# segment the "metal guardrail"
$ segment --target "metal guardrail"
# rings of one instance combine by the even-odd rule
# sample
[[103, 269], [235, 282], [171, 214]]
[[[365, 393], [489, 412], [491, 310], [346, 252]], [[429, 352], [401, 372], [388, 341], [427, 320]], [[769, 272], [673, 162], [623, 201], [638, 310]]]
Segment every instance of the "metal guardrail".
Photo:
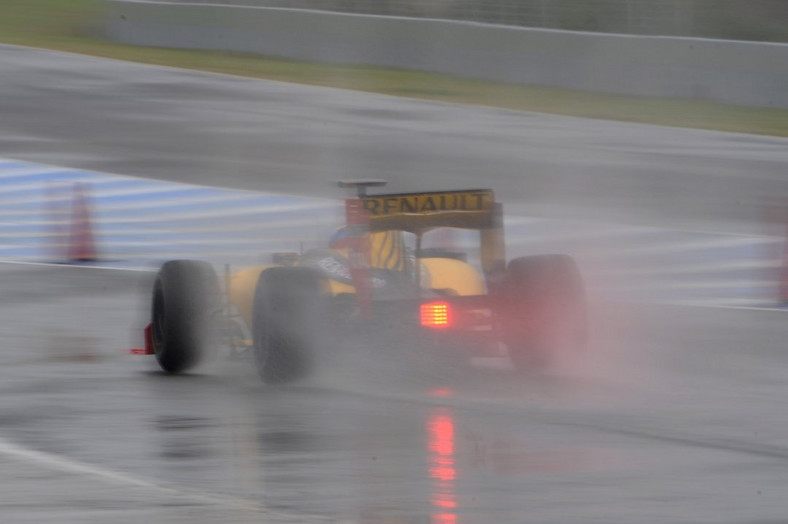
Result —
[[525, 30], [515, 27], [407, 17], [347, 15], [340, 16], [325, 11], [265, 8], [227, 8], [224, 4], [137, 0], [108, 0], [105, 34], [119, 43], [158, 47], [223, 50], [326, 63], [360, 64], [478, 78], [495, 82], [518, 83], [641, 96], [696, 98], [733, 104], [788, 108], [788, 45], [667, 37], [639, 37], [588, 32]]
[[645, 35], [681, 36], [743, 40], [788, 42], [788, 2], [784, 0], [167, 0], [171, 2], [198, 4], [218, 4], [303, 9], [386, 16], [397, 16], [453, 20], [514, 26], [583, 31]]

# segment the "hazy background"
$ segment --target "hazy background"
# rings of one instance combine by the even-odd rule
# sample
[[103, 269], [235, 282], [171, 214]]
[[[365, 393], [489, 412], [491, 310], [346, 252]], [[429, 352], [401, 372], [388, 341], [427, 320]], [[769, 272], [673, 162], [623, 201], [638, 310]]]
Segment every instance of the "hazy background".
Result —
[[[298, 522], [443, 524], [637, 522], [759, 524], [784, 521], [788, 423], [782, 413], [788, 386], [785, 310], [781, 308], [788, 185], [788, 111], [721, 104], [697, 99], [666, 99], [494, 83], [377, 67], [310, 63], [238, 53], [127, 46], [105, 40], [109, 4], [90, 0], [6, 0], [0, 3], [0, 41], [29, 47], [0, 45], [0, 290], [0, 365], [0, 518], [3, 522], [120, 523]], [[553, 367], [528, 377], [514, 374], [506, 358], [459, 360], [437, 369], [414, 366], [400, 340], [368, 338], [349, 342], [307, 381], [283, 387], [262, 386], [248, 360], [218, 360], [184, 377], [165, 376], [150, 359], [128, 356], [149, 316], [151, 266], [174, 256], [249, 263], [277, 249], [298, 250], [301, 243], [322, 245], [343, 195], [333, 184], [339, 178], [388, 178], [392, 192], [492, 186], [505, 207], [509, 256], [565, 251], [578, 259], [589, 290], [591, 330], [588, 352], [564, 354]], [[413, 16], [585, 30], [784, 41], [786, 13], [781, 1], [545, 2], [304, 3], [297, 6]], [[60, 230], [70, 240], [75, 211], [88, 209], [97, 259], [85, 265], [51, 243]], [[690, 73], [705, 81], [713, 72], [702, 66]], [[193, 23], [185, 15], [161, 23]]]

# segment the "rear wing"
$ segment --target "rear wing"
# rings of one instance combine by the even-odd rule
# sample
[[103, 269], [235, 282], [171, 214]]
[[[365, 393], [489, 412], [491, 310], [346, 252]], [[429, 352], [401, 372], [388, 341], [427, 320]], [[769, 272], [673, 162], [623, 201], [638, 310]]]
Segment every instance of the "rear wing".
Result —
[[497, 227], [495, 216], [497, 206], [493, 191], [488, 189], [476, 189], [459, 191], [412, 193], [373, 195], [362, 195], [360, 199], [364, 210], [369, 215], [369, 231], [398, 230], [421, 234], [430, 229], [441, 227], [449, 227], [469, 229], [485, 229]]
[[340, 187], [357, 189], [357, 198], [346, 199], [346, 214], [348, 229], [356, 240], [359, 257], [353, 257], [359, 264], [357, 271], [362, 270], [364, 257], [363, 238], [367, 232], [393, 230], [406, 231], [416, 234], [420, 245], [422, 235], [431, 229], [445, 227], [479, 230], [480, 234], [482, 266], [489, 285], [493, 280], [497, 280], [505, 268], [505, 252], [502, 204], [495, 202], [494, 192], [489, 189], [479, 189], [455, 191], [367, 195], [366, 187], [382, 187], [386, 182], [378, 180], [340, 181]]

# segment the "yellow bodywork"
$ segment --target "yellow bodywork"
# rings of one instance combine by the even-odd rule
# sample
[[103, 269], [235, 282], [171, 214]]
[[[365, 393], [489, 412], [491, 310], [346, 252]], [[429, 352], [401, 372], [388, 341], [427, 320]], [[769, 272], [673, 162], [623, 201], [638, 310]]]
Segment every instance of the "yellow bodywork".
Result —
[[[266, 266], [255, 266], [244, 268], [233, 273], [230, 278], [228, 291], [231, 304], [233, 304], [248, 326], [252, 326], [254, 296], [258, 280], [261, 273], [265, 270], [275, 266], [268, 265]], [[355, 293], [355, 287], [331, 279], [327, 280], [329, 290], [333, 296], [345, 293]]]
[[477, 270], [469, 264], [460, 260], [445, 258], [426, 258], [421, 260], [422, 269], [428, 277], [422, 281], [427, 283], [429, 289], [442, 290], [448, 294], [462, 296], [480, 295], [487, 293], [484, 281]]
[[[414, 260], [405, 245], [402, 232], [414, 233], [420, 241], [424, 232], [443, 227], [480, 230], [481, 262], [485, 274], [492, 274], [505, 266], [501, 204], [496, 203], [492, 190], [468, 190], [460, 191], [377, 195], [360, 197], [363, 208], [368, 215], [366, 252], [368, 256], [367, 263], [374, 268], [405, 272], [415, 276]], [[463, 261], [450, 258], [420, 258], [421, 288], [437, 290], [442, 294], [462, 296], [483, 295], [486, 291], [484, 279], [475, 268]], [[254, 294], [260, 274], [273, 265], [244, 268], [231, 275], [228, 290], [229, 298], [248, 326], [252, 326]], [[327, 278], [328, 288], [333, 296], [356, 293], [355, 286]], [[348, 244], [341, 245], [341, 238], [333, 241], [331, 247], [338, 256], [349, 259]]]
[[[440, 290], [444, 294], [461, 296], [480, 295], [486, 293], [484, 281], [477, 270], [468, 263], [458, 260], [446, 258], [426, 258], [421, 260], [422, 282], [430, 289]], [[247, 267], [233, 273], [230, 278], [228, 291], [230, 300], [248, 326], [252, 327], [253, 313], [253, 303], [255, 291], [260, 274], [272, 265]], [[355, 287], [329, 278], [327, 282], [332, 296], [348, 293], [355, 293]]]
[[257, 282], [262, 271], [273, 266], [255, 266], [245, 268], [235, 272], [230, 277], [228, 294], [230, 302], [238, 311], [248, 326], [252, 327], [253, 311], [253, 303]]

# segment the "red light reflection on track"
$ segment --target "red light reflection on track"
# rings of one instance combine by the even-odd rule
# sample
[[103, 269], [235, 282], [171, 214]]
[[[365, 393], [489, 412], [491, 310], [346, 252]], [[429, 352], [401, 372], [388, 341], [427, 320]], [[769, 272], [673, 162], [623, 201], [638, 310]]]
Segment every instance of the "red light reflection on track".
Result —
[[453, 417], [448, 409], [439, 406], [430, 414], [427, 423], [429, 463], [429, 474], [432, 481], [431, 502], [433, 510], [431, 522], [435, 524], [457, 524], [456, 510], [457, 506], [455, 481], [457, 476], [457, 471], [455, 465], [455, 427]]
[[453, 396], [454, 394], [452, 390], [448, 388], [436, 388], [429, 391], [429, 395], [435, 397], [444, 398], [448, 398]]

